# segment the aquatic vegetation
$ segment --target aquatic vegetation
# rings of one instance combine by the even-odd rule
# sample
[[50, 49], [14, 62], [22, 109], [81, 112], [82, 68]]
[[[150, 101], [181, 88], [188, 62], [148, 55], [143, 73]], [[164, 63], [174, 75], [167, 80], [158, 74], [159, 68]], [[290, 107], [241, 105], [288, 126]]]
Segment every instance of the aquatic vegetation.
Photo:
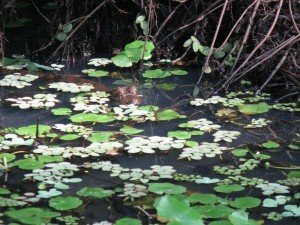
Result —
[[50, 84], [49, 83], [49, 88], [55, 89], [59, 91], [66, 92], [76, 93], [83, 92], [88, 92], [94, 89], [93, 85], [89, 84], [78, 85], [74, 83], [59, 82], [55, 82]]
[[110, 95], [104, 92], [97, 91], [99, 92], [95, 92], [89, 93], [85, 95], [80, 95], [76, 97], [70, 98], [70, 101], [74, 107], [73, 110], [76, 111], [82, 111], [85, 113], [108, 113], [110, 110], [108, 103], [110, 101], [109, 97]]
[[88, 65], [101, 66], [106, 66], [106, 65], [111, 63], [113, 62], [109, 59], [105, 58], [93, 58], [89, 60]]
[[122, 192], [123, 190], [123, 193], [118, 195], [119, 197], [123, 197], [124, 199], [124, 201], [129, 200], [133, 201], [136, 198], [144, 197], [147, 196], [148, 190], [147, 192], [147, 187], [143, 185], [130, 183], [125, 183]]
[[211, 121], [208, 120], [204, 118], [196, 120], [190, 120], [186, 123], [183, 123], [179, 125], [179, 127], [184, 128], [190, 128], [199, 129], [200, 131], [207, 132], [211, 132], [215, 130], [218, 130], [222, 127], [219, 125], [215, 124]]
[[145, 120], [155, 121], [156, 119], [155, 111], [150, 108], [150, 109], [143, 108], [139, 108], [138, 106], [132, 104], [130, 105], [119, 105], [118, 107], [114, 107], [113, 109], [115, 116], [116, 119], [119, 120], [125, 121], [129, 120], [138, 121], [147, 121]]
[[152, 51], [154, 50], [154, 46], [153, 42], [149, 41], [136, 40], [136, 41], [130, 43], [125, 46], [124, 51], [120, 52], [119, 54], [115, 56], [111, 59], [114, 64], [119, 67], [131, 67], [133, 64], [138, 62], [143, 59], [143, 60], [147, 60], [151, 58], [152, 56]]
[[6, 101], [11, 102], [11, 106], [15, 107], [19, 107], [21, 109], [26, 109], [30, 108], [35, 109], [42, 109], [47, 108], [54, 107], [57, 102], [58, 104], [59, 100], [55, 98], [58, 96], [54, 94], [36, 94], [32, 96], [34, 97], [27, 97], [11, 98], [5, 99]]
[[268, 105], [269, 104], [262, 102], [264, 103], [250, 104], [240, 104], [238, 107], [238, 108], [240, 112], [248, 115], [260, 114], [270, 111], [268, 110], [272, 108], [272, 106]]
[[43, 190], [46, 187], [53, 187], [57, 189], [67, 189], [70, 187], [66, 184], [69, 183], [74, 183], [81, 182], [81, 178], [68, 178], [74, 176], [75, 172], [79, 170], [77, 165], [69, 163], [70, 162], [62, 162], [58, 163], [52, 163], [46, 164], [44, 169], [35, 169], [30, 173], [24, 175], [25, 179], [34, 180], [39, 181], [40, 183], [38, 187]]
[[197, 98], [195, 99], [190, 102], [191, 105], [200, 106], [209, 104], [213, 104], [224, 103], [228, 100], [227, 99], [219, 96], [213, 96], [207, 99], [205, 99]]
[[18, 221], [24, 224], [33, 225], [42, 225], [51, 221], [51, 219], [60, 216], [61, 214], [50, 210], [41, 208], [33, 207], [27, 207], [29, 208], [17, 209], [19, 210], [13, 209], [9, 210], [5, 212], [5, 215]]
[[189, 148], [184, 148], [182, 153], [180, 154], [179, 159], [185, 159], [185, 158], [189, 160], [200, 160], [204, 157], [206, 157], [211, 158], [217, 156], [215, 155], [219, 155], [224, 154], [222, 153], [230, 148], [219, 146], [219, 144], [217, 143], [209, 143], [203, 142], [202, 144]]
[[115, 193], [114, 192], [114, 191], [109, 190], [105, 190], [99, 187], [86, 187], [81, 189], [76, 193], [78, 196], [85, 197], [93, 197], [99, 199], [105, 198], [110, 196]]
[[93, 132], [92, 129], [81, 125], [71, 124], [55, 124], [53, 127], [53, 128], [62, 131], [60, 132], [69, 133], [75, 133], [80, 135], [84, 137], [87, 137]]
[[57, 64], [52, 64], [50, 65], [54, 70], [59, 71], [66, 66], [58, 64]]
[[238, 136], [242, 135], [241, 134], [239, 131], [230, 131], [220, 130], [216, 132], [212, 135], [215, 137], [214, 142], [224, 141], [229, 142], [231, 142], [239, 137]]
[[9, 149], [13, 147], [22, 146], [29, 146], [33, 145], [34, 141], [33, 139], [24, 139], [15, 134], [7, 134], [3, 137], [5, 138], [0, 142], [0, 149]]
[[262, 194], [265, 195], [271, 195], [275, 193], [278, 194], [284, 194], [289, 193], [289, 187], [276, 183], [266, 183], [264, 184], [260, 184], [256, 185], [256, 188], [260, 188], [262, 190]]
[[184, 140], [174, 140], [173, 138], [154, 136], [153, 136], [145, 138], [141, 137], [135, 137], [130, 140], [126, 141], [125, 144], [129, 146], [125, 147], [125, 149], [129, 153], [133, 154], [138, 153], [149, 153], [147, 154], [155, 153], [155, 150], [166, 151], [173, 149], [180, 149], [184, 147], [186, 141]]
[[32, 85], [31, 82], [32, 82], [39, 78], [38, 76], [30, 74], [21, 75], [21, 73], [13, 73], [15, 74], [10, 74], [5, 76], [4, 78], [0, 80], [0, 86], [9, 87], [15, 87], [20, 89], [26, 87], [26, 86], [30, 86]]
[[71, 196], [68, 196], [64, 197], [59, 197], [51, 198], [49, 201], [49, 205], [50, 207], [55, 209], [59, 211], [64, 211], [72, 209], [79, 207], [83, 203], [81, 199], [80, 201], [80, 198]]
[[285, 205], [284, 207], [285, 211], [282, 214], [283, 217], [299, 217], [300, 215], [300, 207], [299, 207], [296, 205]]
[[244, 126], [244, 128], [260, 128], [268, 126], [268, 123], [269, 125], [272, 121], [262, 118], [258, 118], [260, 119], [253, 119], [250, 121], [252, 122]]
[[268, 198], [264, 199], [263, 204], [264, 207], [273, 208], [274, 208], [280, 205], [285, 205], [287, 202], [291, 200], [291, 197], [282, 195], [276, 195], [274, 199], [270, 198]]

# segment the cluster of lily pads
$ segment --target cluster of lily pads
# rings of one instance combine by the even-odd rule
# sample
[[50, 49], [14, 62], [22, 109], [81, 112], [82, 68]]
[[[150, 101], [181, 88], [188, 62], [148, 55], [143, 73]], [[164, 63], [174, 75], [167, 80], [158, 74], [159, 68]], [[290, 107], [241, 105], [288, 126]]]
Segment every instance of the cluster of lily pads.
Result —
[[26, 109], [30, 108], [35, 109], [42, 109], [47, 108], [54, 107], [57, 102], [58, 104], [59, 100], [55, 98], [58, 96], [54, 94], [36, 94], [32, 97], [28, 97], [10, 98], [6, 99], [6, 101], [11, 102], [11, 106], [15, 107], [19, 107], [21, 109]]
[[74, 83], [60, 82], [49, 83], [49, 88], [55, 89], [59, 91], [66, 92], [76, 93], [83, 92], [88, 92], [94, 89], [93, 85], [89, 84], [78, 85]]

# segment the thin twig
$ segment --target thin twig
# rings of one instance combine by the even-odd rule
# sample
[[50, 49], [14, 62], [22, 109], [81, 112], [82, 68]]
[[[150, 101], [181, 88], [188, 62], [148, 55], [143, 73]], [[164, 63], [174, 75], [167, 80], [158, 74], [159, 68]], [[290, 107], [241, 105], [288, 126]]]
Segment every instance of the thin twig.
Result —
[[[214, 46], [221, 26], [228, 3], [228, 0], [225, 0], [222, 11], [220, 15], [216, 30], [214, 35], [213, 40], [210, 47], [209, 52], [206, 58], [203, 68], [204, 68], [208, 67], [210, 58], [213, 52]], [[198, 80], [197, 85], [198, 86], [202, 78], [204, 70], [202, 68], [200, 76]]]
[[236, 75], [248, 62], [262, 45], [268, 40], [275, 27], [275, 26], [277, 23], [281, 9], [283, 4], [283, 0], [280, 0], [279, 4], [275, 17], [271, 26], [269, 30], [261, 42], [257, 45], [243, 62], [232, 74], [227, 80], [224, 84], [223, 86], [226, 86]]
[[270, 75], [260, 88], [257, 90], [256, 95], [261, 93], [261, 92], [264, 88], [270, 81], [278, 71], [281, 67], [285, 61], [290, 50], [290, 47], [285, 53], [278, 64], [277, 65]]
[[85, 22], [103, 6], [108, 2], [111, 0], [105, 0], [101, 3], [85, 17], [67, 37], [65, 41], [61, 43], [58, 47], [46, 61], [46, 63], [48, 63], [52, 57], [56, 55], [58, 52], [70, 39], [79, 29]]
[[289, 0], [289, 10], [292, 21], [295, 28], [298, 33], [300, 33], [300, 31], [294, 17], [292, 9], [291, 0]]
[[33, 0], [31, 0], [31, 1], [33, 5], [37, 11], [43, 18], [45, 20], [46, 20], [47, 23], [51, 23], [49, 19], [40, 11], [36, 5]]

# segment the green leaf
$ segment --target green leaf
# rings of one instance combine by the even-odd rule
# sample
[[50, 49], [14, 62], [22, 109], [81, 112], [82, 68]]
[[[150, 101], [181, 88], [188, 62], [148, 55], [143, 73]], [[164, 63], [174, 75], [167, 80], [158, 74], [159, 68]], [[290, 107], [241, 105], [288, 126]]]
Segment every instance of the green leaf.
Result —
[[300, 178], [300, 170], [295, 170], [288, 173], [288, 178]]
[[232, 223], [226, 220], [221, 220], [217, 221], [214, 221], [208, 224], [211, 225], [234, 225]]
[[118, 54], [120, 55], [115, 56], [111, 59], [116, 66], [121, 67], [130, 67], [132, 66], [132, 62], [131, 61], [127, 56], [123, 54]]
[[200, 215], [203, 218], [214, 218], [212, 219], [220, 218], [224, 217], [230, 214], [233, 211], [228, 206], [219, 204], [220, 205], [209, 205], [197, 206], [193, 207]]
[[232, 184], [228, 185], [220, 185], [215, 187], [214, 190], [217, 192], [223, 193], [227, 193], [238, 192], [244, 190], [244, 187], [240, 185], [236, 184]]
[[44, 163], [40, 161], [30, 158], [26, 158], [28, 159], [21, 159], [14, 162], [14, 165], [18, 166], [20, 169], [29, 170], [40, 169], [44, 167]]
[[192, 137], [190, 136], [192, 136], [190, 132], [186, 131], [183, 131], [179, 130], [177, 131], [172, 131], [168, 132], [168, 137], [174, 137], [178, 139], [188, 139]]
[[174, 75], [179, 76], [187, 75], [189, 73], [187, 71], [183, 70], [171, 70], [170, 73]]
[[64, 32], [60, 32], [56, 35], [56, 39], [62, 42], [66, 40], [67, 38], [67, 34]]
[[213, 194], [205, 194], [195, 193], [191, 195], [188, 198], [188, 199], [192, 204], [197, 203], [206, 204], [204, 205], [209, 204], [214, 204], [218, 203], [220, 198], [217, 196]]
[[281, 145], [276, 142], [269, 140], [261, 145], [264, 146], [262, 147], [269, 149], [273, 149], [281, 147], [279, 146]]
[[242, 104], [238, 106], [238, 110], [242, 113], [249, 115], [261, 114], [269, 111], [272, 107], [266, 103], [259, 103], [255, 104]]
[[254, 208], [260, 205], [261, 201], [260, 199], [252, 197], [241, 197], [234, 200], [235, 201], [230, 202], [230, 206], [237, 208], [242, 209]]
[[68, 108], [54, 108], [56, 109], [52, 109], [51, 111], [53, 114], [54, 115], [60, 116], [61, 115], [70, 115], [72, 112], [72, 110]]
[[63, 26], [63, 32], [65, 33], [69, 33], [72, 29], [73, 27], [71, 23], [69, 23]]
[[76, 114], [70, 117], [71, 121], [76, 123], [91, 122], [104, 123], [108, 123], [114, 121], [113, 114], [110, 113], [106, 114], [102, 114], [100, 115], [92, 113], [78, 113], [80, 114]]
[[233, 212], [230, 216], [229, 214], [229, 219], [232, 224], [235, 225], [258, 225], [258, 223], [257, 222], [253, 220], [249, 220], [248, 218], [248, 214], [246, 212], [240, 211], [235, 211], [237, 212]]
[[232, 149], [232, 154], [237, 157], [242, 157], [246, 156], [249, 151], [248, 149], [234, 149], [233, 151]]
[[168, 225], [204, 225], [204, 224], [198, 213], [192, 208], [188, 206], [185, 202], [180, 200], [175, 197], [166, 195], [156, 200], [154, 205], [157, 211], [158, 216], [162, 219], [169, 221]]
[[90, 71], [88, 74], [88, 76], [93, 77], [102, 77], [109, 76], [109, 72], [108, 71], [100, 70], [96, 70], [94, 71]]
[[99, 187], [87, 187], [80, 189], [76, 194], [83, 197], [92, 197], [100, 199], [105, 198], [111, 196], [114, 192], [110, 190], [106, 190]]
[[[15, 130], [16, 134], [23, 136], [36, 137], [37, 129], [37, 125], [28, 125], [30, 126], [20, 127]], [[39, 125], [38, 128], [38, 132], [39, 136], [45, 135], [46, 134], [50, 132], [51, 128], [50, 126], [46, 125]]]
[[125, 126], [127, 125], [123, 126], [124, 127], [119, 130], [125, 134], [132, 135], [140, 133], [144, 131], [143, 129], [137, 129], [133, 127], [129, 126]]
[[192, 44], [192, 40], [190, 39], [189, 39], [185, 41], [183, 45], [184, 48], [185, 46], [185, 48], [191, 45]]
[[65, 134], [61, 136], [60, 135], [60, 140], [68, 141], [73, 140], [75, 140], [81, 137], [77, 134]]
[[12, 209], [5, 212], [5, 215], [18, 221], [24, 224], [33, 225], [43, 225], [47, 223], [50, 223], [51, 219], [59, 216], [62, 214], [55, 212], [51, 211], [47, 209], [45, 209], [34, 207], [27, 207], [29, 208], [17, 209], [19, 210]]
[[67, 197], [59, 197], [51, 198], [49, 201], [49, 206], [55, 209], [60, 211], [64, 211], [77, 208], [83, 203], [81, 199], [77, 197], [69, 196], [65, 196]]
[[182, 186], [177, 185], [165, 182], [166, 183], [149, 183], [148, 191], [158, 194], [181, 194], [186, 192], [186, 188]]
[[218, 59], [220, 59], [224, 57], [225, 56], [225, 52], [221, 50], [218, 50], [214, 52], [214, 57]]
[[7, 153], [4, 153], [0, 154], [0, 165], [4, 158], [6, 159], [6, 162], [10, 162], [14, 160], [15, 160], [16, 156], [13, 154]]
[[137, 17], [135, 22], [138, 24], [145, 20], [145, 16], [143, 15], [141, 15]]
[[157, 113], [157, 117], [159, 121], [166, 121], [174, 119], [182, 118], [186, 118], [186, 116], [184, 115], [182, 115], [175, 111], [171, 109], [168, 109], [161, 111]]
[[0, 195], [6, 195], [11, 193], [10, 190], [9, 190], [5, 188], [0, 188]]
[[26, 18], [20, 18], [17, 20], [8, 22], [4, 24], [4, 27], [7, 28], [15, 28], [25, 26], [27, 22], [32, 21], [32, 19]]
[[142, 225], [142, 222], [140, 220], [131, 218], [123, 218], [118, 220], [113, 224], [116, 225]]
[[107, 142], [111, 139], [109, 138], [115, 133], [111, 132], [105, 132], [101, 131], [103, 132], [96, 132], [92, 133], [90, 137], [88, 139], [89, 141], [94, 142]]
[[167, 71], [164, 71], [160, 69], [157, 69], [153, 70], [147, 70], [141, 75], [146, 78], [157, 79], [165, 78], [166, 77], [171, 76], [171, 73]]

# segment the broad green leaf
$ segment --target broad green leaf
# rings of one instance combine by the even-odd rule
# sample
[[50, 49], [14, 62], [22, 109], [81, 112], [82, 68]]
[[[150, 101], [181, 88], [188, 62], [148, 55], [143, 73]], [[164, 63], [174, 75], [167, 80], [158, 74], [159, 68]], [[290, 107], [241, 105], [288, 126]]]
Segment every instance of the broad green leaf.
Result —
[[234, 200], [235, 201], [230, 202], [230, 206], [237, 208], [243, 209], [254, 208], [260, 205], [261, 201], [260, 199], [252, 197], [241, 197]]
[[167, 110], [160, 111], [157, 113], [157, 117], [159, 121], [166, 121], [174, 119], [182, 118], [186, 118], [186, 116], [184, 115], [182, 115], [175, 111], [171, 109], [165, 109]]
[[68, 108], [54, 108], [56, 109], [52, 109], [51, 111], [53, 114], [54, 115], [59, 115], [57, 116], [62, 115], [70, 115], [72, 112], [72, 110]]
[[88, 139], [89, 141], [94, 142], [107, 142], [111, 139], [109, 138], [115, 133], [111, 132], [107, 132], [101, 131], [103, 132], [96, 132], [92, 133], [90, 137]]
[[215, 187], [214, 190], [217, 192], [223, 193], [227, 193], [238, 192], [244, 190], [244, 187], [240, 185], [236, 184], [231, 184], [227, 185], [220, 185]]
[[148, 191], [158, 194], [181, 194], [186, 192], [186, 188], [182, 186], [177, 185], [165, 182], [166, 183], [149, 183]]
[[238, 106], [239, 111], [242, 113], [249, 115], [261, 114], [269, 111], [272, 107], [266, 103], [259, 103], [255, 104], [242, 104]]
[[100, 199], [105, 198], [111, 196], [114, 192], [110, 190], [106, 190], [99, 187], [86, 187], [81, 189], [75, 193], [79, 196], [86, 197], [92, 197]]
[[127, 56], [123, 54], [118, 54], [120, 55], [115, 56], [111, 59], [116, 66], [121, 67], [130, 67], [132, 66], [132, 62], [131, 61]]
[[81, 114], [77, 114], [70, 117], [71, 121], [76, 123], [91, 122], [104, 123], [108, 123], [114, 121], [113, 114], [100, 114], [102, 115], [91, 113], [79, 113]]
[[60, 211], [64, 211], [77, 208], [83, 203], [81, 199], [80, 201], [80, 198], [71, 196], [68, 196], [64, 197], [59, 197], [51, 198], [49, 201], [49, 206], [55, 209]]
[[126, 126], [126, 124], [124, 127], [119, 130], [121, 131], [125, 134], [132, 135], [140, 133], [144, 131], [143, 129], [138, 129], [130, 126]]
[[118, 220], [113, 224], [116, 225], [142, 225], [142, 222], [140, 220], [131, 218], [123, 218]]

